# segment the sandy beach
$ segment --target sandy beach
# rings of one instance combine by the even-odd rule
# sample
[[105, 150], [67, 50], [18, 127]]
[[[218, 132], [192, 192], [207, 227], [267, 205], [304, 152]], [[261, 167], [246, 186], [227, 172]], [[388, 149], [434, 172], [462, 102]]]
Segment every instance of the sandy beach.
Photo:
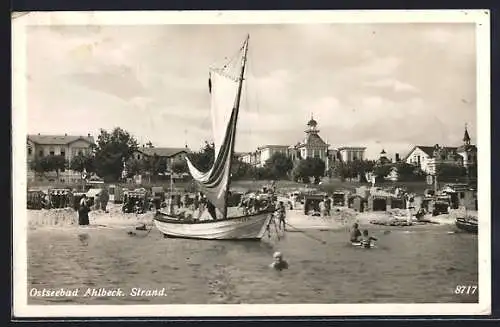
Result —
[[[93, 227], [120, 228], [134, 228], [142, 224], [151, 225], [153, 222], [154, 211], [149, 211], [144, 214], [127, 213], [123, 213], [119, 204], [109, 204], [107, 213], [101, 210], [92, 210], [89, 214], [90, 226], [78, 226], [78, 214], [72, 208], [43, 210], [27, 210], [28, 228], [31, 230], [45, 228], [43, 229], [76, 227], [84, 228]], [[287, 230], [293, 232], [293, 231], [309, 229], [316, 230], [339, 230], [349, 228], [355, 222], [362, 226], [367, 227], [376, 226], [370, 222], [375, 220], [381, 222], [389, 222], [395, 219], [400, 219], [406, 216], [406, 210], [402, 209], [394, 209], [386, 211], [372, 211], [359, 213], [350, 208], [342, 207], [334, 207], [328, 217], [309, 216], [305, 215], [301, 209], [291, 210], [287, 210], [286, 218], [287, 220]], [[454, 225], [456, 217], [465, 215], [464, 210], [450, 210], [449, 214], [444, 214], [436, 216], [428, 215], [423, 218], [431, 223], [425, 224], [430, 226], [449, 225]], [[410, 228], [419, 226], [414, 217], [415, 226], [405, 226]], [[477, 216], [477, 212], [467, 212], [467, 214]]]

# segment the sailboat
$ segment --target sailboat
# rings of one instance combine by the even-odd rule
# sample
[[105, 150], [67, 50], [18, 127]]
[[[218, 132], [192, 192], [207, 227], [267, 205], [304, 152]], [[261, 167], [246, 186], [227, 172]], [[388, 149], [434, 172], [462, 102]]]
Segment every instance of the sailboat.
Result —
[[189, 171], [195, 182], [206, 198], [211, 219], [205, 220], [185, 220], [159, 211], [154, 218], [156, 227], [167, 237], [218, 240], [260, 240], [267, 230], [272, 218], [271, 209], [263, 209], [253, 214], [229, 215], [228, 198], [231, 182], [231, 171], [236, 135], [237, 124], [249, 42], [248, 34], [238, 54], [239, 60], [239, 74], [228, 73], [227, 64], [220, 68], [211, 68], [209, 72], [209, 90], [211, 98], [211, 107], [212, 129], [214, 139], [215, 153], [214, 163], [208, 171], [204, 172], [197, 169], [186, 155]]

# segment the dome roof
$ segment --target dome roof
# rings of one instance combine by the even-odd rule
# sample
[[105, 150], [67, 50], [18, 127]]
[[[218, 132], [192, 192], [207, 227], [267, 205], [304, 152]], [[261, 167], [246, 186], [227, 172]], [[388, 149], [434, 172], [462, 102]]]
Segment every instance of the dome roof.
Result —
[[311, 115], [311, 119], [308, 121], [307, 126], [317, 126], [317, 122], [318, 121], [314, 120], [313, 115]]

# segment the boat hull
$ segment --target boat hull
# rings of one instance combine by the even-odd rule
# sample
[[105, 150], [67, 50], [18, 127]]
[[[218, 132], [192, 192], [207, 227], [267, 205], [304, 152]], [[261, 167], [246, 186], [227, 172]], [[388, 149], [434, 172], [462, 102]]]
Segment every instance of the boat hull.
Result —
[[455, 222], [456, 227], [460, 229], [469, 233], [473, 233], [477, 234], [478, 232], [478, 227], [477, 223], [475, 223], [468, 221], [464, 219], [457, 218]]
[[161, 233], [170, 238], [204, 239], [207, 240], [260, 240], [267, 230], [267, 227], [273, 216], [268, 212], [261, 212], [253, 215], [227, 218], [222, 220], [191, 222], [183, 222], [174, 217], [169, 216], [165, 214], [157, 214], [154, 219], [156, 226]]

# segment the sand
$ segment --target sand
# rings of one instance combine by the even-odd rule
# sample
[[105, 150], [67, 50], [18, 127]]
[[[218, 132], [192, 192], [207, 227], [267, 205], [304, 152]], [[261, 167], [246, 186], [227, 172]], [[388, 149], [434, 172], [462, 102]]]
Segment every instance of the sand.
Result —
[[[151, 224], [153, 218], [154, 212], [150, 211], [144, 214], [123, 213], [120, 204], [109, 204], [106, 212], [99, 210], [90, 210], [89, 217], [90, 226], [97, 226], [115, 228], [128, 228], [138, 226], [142, 224]], [[65, 209], [33, 210], [27, 210], [28, 225], [29, 229], [34, 229], [60, 227], [78, 227], [78, 213], [71, 208], [63, 208]]]

